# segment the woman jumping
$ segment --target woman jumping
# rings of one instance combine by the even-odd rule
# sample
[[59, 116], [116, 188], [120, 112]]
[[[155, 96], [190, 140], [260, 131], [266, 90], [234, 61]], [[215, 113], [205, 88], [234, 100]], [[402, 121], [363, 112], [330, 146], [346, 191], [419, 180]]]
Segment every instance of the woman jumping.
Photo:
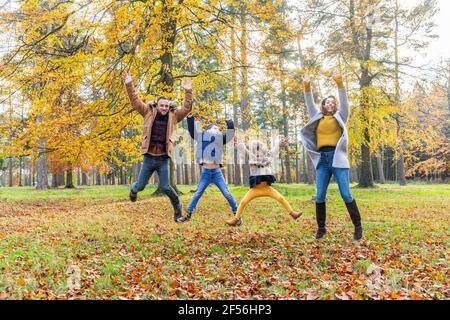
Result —
[[344, 201], [354, 226], [354, 240], [361, 240], [363, 231], [361, 223], [361, 217], [357, 205], [350, 192], [348, 150], [348, 133], [346, 128], [346, 124], [349, 116], [349, 104], [345, 88], [343, 84], [342, 76], [338, 73], [334, 73], [333, 78], [338, 87], [339, 97], [339, 110], [337, 104], [337, 99], [333, 96], [329, 96], [322, 100], [320, 111], [316, 108], [311, 89], [311, 79], [308, 75], [303, 78], [303, 87], [306, 106], [311, 119], [301, 130], [301, 134], [302, 142], [308, 153], [316, 169], [316, 219], [318, 227], [316, 235], [316, 239], [322, 239], [326, 232], [326, 195], [328, 186], [332, 175], [334, 176], [337, 182], [340, 194]]

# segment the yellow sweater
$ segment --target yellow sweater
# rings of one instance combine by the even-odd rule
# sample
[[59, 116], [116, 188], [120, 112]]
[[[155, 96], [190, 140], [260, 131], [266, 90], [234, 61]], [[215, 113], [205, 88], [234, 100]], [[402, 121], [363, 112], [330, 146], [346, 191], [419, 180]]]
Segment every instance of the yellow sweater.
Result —
[[329, 115], [325, 115], [324, 117], [320, 119], [319, 123], [316, 130], [317, 146], [318, 151], [321, 147], [328, 146], [336, 146], [339, 139], [342, 134], [342, 130], [338, 122], [333, 116]]

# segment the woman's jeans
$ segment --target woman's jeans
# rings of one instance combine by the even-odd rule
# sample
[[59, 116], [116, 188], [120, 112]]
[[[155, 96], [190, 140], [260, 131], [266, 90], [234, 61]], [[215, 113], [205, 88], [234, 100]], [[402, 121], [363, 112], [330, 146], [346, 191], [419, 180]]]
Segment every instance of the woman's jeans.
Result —
[[169, 198], [174, 209], [174, 210], [181, 209], [181, 203], [177, 194], [174, 190], [169, 183], [169, 163], [170, 159], [167, 155], [159, 156], [153, 156], [145, 153], [144, 158], [137, 182], [134, 182], [131, 186], [131, 190], [133, 193], [137, 193], [145, 188], [150, 178], [155, 171], [158, 173], [159, 183], [159, 187]]
[[227, 187], [226, 182], [220, 169], [221, 168], [216, 168], [212, 169], [202, 168], [200, 180], [196, 191], [187, 209], [188, 212], [192, 213], [195, 209], [199, 200], [208, 186], [213, 183], [217, 186], [227, 200], [230, 206], [233, 213], [237, 211], [237, 206], [236, 202]]
[[330, 151], [328, 152], [321, 152], [321, 157], [318, 165], [316, 171], [316, 203], [324, 203], [326, 200], [326, 195], [328, 186], [332, 175], [334, 176], [338, 185], [339, 190], [340, 194], [346, 204], [351, 203], [353, 199], [350, 193], [350, 189], [349, 168], [338, 168], [332, 167], [333, 159], [335, 151]]

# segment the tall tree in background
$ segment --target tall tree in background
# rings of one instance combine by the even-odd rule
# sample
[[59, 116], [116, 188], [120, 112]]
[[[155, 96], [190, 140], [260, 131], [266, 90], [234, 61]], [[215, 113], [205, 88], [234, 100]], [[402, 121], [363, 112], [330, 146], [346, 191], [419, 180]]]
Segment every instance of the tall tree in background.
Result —
[[[237, 68], [236, 41], [236, 37], [235, 28], [236, 20], [233, 15], [231, 19], [230, 34], [231, 63], [231, 78], [232, 88], [231, 99], [233, 111], [233, 117], [234, 123], [236, 128], [239, 128], [238, 106], [238, 102], [237, 73], [238, 72]], [[237, 148], [234, 148], [233, 156], [234, 177], [234, 185], [242, 185], [240, 160], [239, 162]]]
[[393, 14], [393, 40], [394, 44], [393, 48], [394, 54], [394, 90], [395, 104], [399, 110], [394, 116], [397, 128], [396, 128], [398, 143], [396, 147], [397, 155], [397, 178], [400, 185], [406, 185], [405, 169], [404, 164], [404, 138], [402, 135], [402, 128], [404, 125], [405, 112], [401, 102], [400, 67], [411, 67], [410, 59], [407, 56], [402, 59], [400, 49], [406, 47], [417, 52], [428, 45], [428, 39], [436, 37], [432, 33], [435, 23], [431, 20], [437, 11], [436, 2], [427, 0], [420, 3], [410, 9], [405, 9], [401, 7], [398, 0], [395, 0], [391, 5]]

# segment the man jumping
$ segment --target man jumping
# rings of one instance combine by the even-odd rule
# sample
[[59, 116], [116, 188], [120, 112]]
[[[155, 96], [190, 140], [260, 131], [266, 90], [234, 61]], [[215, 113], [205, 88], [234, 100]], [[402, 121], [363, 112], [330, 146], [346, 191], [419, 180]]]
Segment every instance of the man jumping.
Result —
[[143, 163], [139, 175], [138, 180], [132, 184], [129, 197], [132, 202], [136, 201], [138, 192], [144, 190], [150, 178], [155, 171], [158, 173], [159, 181], [159, 187], [169, 198], [174, 209], [174, 222], [183, 222], [187, 220], [182, 214], [182, 205], [176, 192], [169, 184], [169, 163], [174, 147], [174, 137], [177, 122], [182, 121], [192, 109], [192, 86], [190, 80], [186, 79], [183, 84], [185, 91], [185, 96], [183, 108], [178, 108], [170, 105], [168, 99], [162, 96], [157, 99], [156, 103], [146, 104], [139, 97], [133, 84], [133, 80], [129, 73], [123, 76], [129, 98], [134, 109], [144, 117], [143, 131], [141, 152], [144, 156]]

